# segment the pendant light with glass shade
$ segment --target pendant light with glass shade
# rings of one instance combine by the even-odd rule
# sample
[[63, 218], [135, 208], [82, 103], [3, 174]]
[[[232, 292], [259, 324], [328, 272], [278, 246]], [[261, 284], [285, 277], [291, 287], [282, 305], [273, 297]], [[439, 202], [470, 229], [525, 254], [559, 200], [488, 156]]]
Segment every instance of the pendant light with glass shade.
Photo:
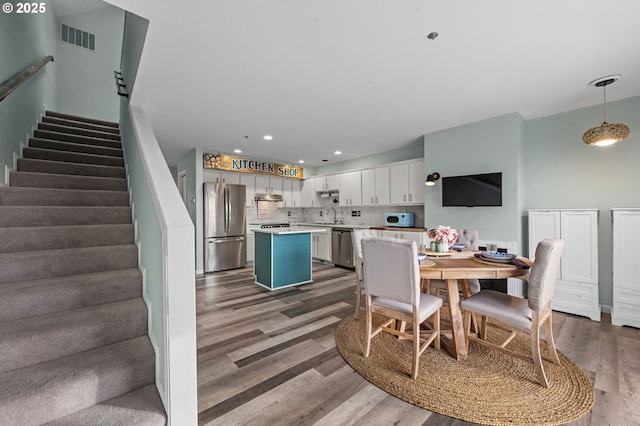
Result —
[[597, 79], [589, 83], [590, 86], [598, 87], [602, 87], [604, 95], [603, 110], [604, 121], [600, 126], [590, 129], [584, 133], [583, 138], [584, 143], [590, 146], [607, 146], [623, 140], [629, 135], [630, 129], [624, 124], [611, 124], [606, 122], [606, 86], [607, 86], [617, 81], [620, 77], [620, 75], [613, 75]]

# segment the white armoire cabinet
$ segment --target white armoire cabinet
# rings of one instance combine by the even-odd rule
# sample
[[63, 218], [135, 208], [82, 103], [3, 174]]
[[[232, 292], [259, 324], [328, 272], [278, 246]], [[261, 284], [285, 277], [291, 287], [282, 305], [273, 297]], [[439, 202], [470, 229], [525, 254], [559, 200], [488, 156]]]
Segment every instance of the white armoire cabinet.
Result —
[[613, 229], [613, 303], [611, 315], [613, 325], [626, 325], [640, 328], [640, 276], [636, 267], [636, 263], [640, 257], [640, 208], [634, 209], [612, 209]]
[[600, 321], [600, 310], [598, 288], [598, 209], [558, 209], [550, 210], [529, 210], [528, 216], [529, 222], [529, 258], [534, 261], [536, 245], [545, 238], [560, 238], [566, 243], [560, 264], [560, 269], [554, 296], [553, 309], [559, 311], [588, 317], [595, 321]]

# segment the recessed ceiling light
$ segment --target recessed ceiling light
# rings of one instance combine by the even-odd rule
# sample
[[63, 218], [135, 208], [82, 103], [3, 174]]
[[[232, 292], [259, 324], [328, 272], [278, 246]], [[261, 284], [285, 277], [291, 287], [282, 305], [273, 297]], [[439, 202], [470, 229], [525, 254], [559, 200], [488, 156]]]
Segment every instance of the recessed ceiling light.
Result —
[[336, 155], [340, 155], [343, 153], [340, 151], [335, 151], [334, 154]]
[[273, 140], [273, 137], [270, 135], [265, 135], [264, 134], [263, 139], [268, 141]]
[[238, 149], [236, 149], [235, 148], [234, 153], [242, 153], [242, 150]]
[[299, 160], [298, 163], [302, 164], [303, 162], [304, 164], [304, 160]]

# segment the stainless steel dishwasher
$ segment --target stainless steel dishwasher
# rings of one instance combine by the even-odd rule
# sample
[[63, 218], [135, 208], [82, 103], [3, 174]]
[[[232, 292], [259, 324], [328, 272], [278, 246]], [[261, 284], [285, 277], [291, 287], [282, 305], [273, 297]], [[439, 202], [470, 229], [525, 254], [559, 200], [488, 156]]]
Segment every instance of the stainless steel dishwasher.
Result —
[[336, 265], [352, 268], [354, 267], [352, 249], [352, 228], [338, 228], [334, 227], [332, 230], [332, 263]]

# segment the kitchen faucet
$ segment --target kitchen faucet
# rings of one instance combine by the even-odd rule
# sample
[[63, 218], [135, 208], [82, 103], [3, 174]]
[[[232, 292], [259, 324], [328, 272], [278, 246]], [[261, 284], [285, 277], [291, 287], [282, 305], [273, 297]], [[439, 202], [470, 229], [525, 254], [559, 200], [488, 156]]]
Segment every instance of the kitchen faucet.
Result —
[[331, 208], [327, 210], [327, 215], [329, 215], [329, 213], [333, 210], [334, 215], [333, 220], [334, 225], [336, 222], [337, 224], [336, 215], [336, 209], [333, 207], [331, 207]]

